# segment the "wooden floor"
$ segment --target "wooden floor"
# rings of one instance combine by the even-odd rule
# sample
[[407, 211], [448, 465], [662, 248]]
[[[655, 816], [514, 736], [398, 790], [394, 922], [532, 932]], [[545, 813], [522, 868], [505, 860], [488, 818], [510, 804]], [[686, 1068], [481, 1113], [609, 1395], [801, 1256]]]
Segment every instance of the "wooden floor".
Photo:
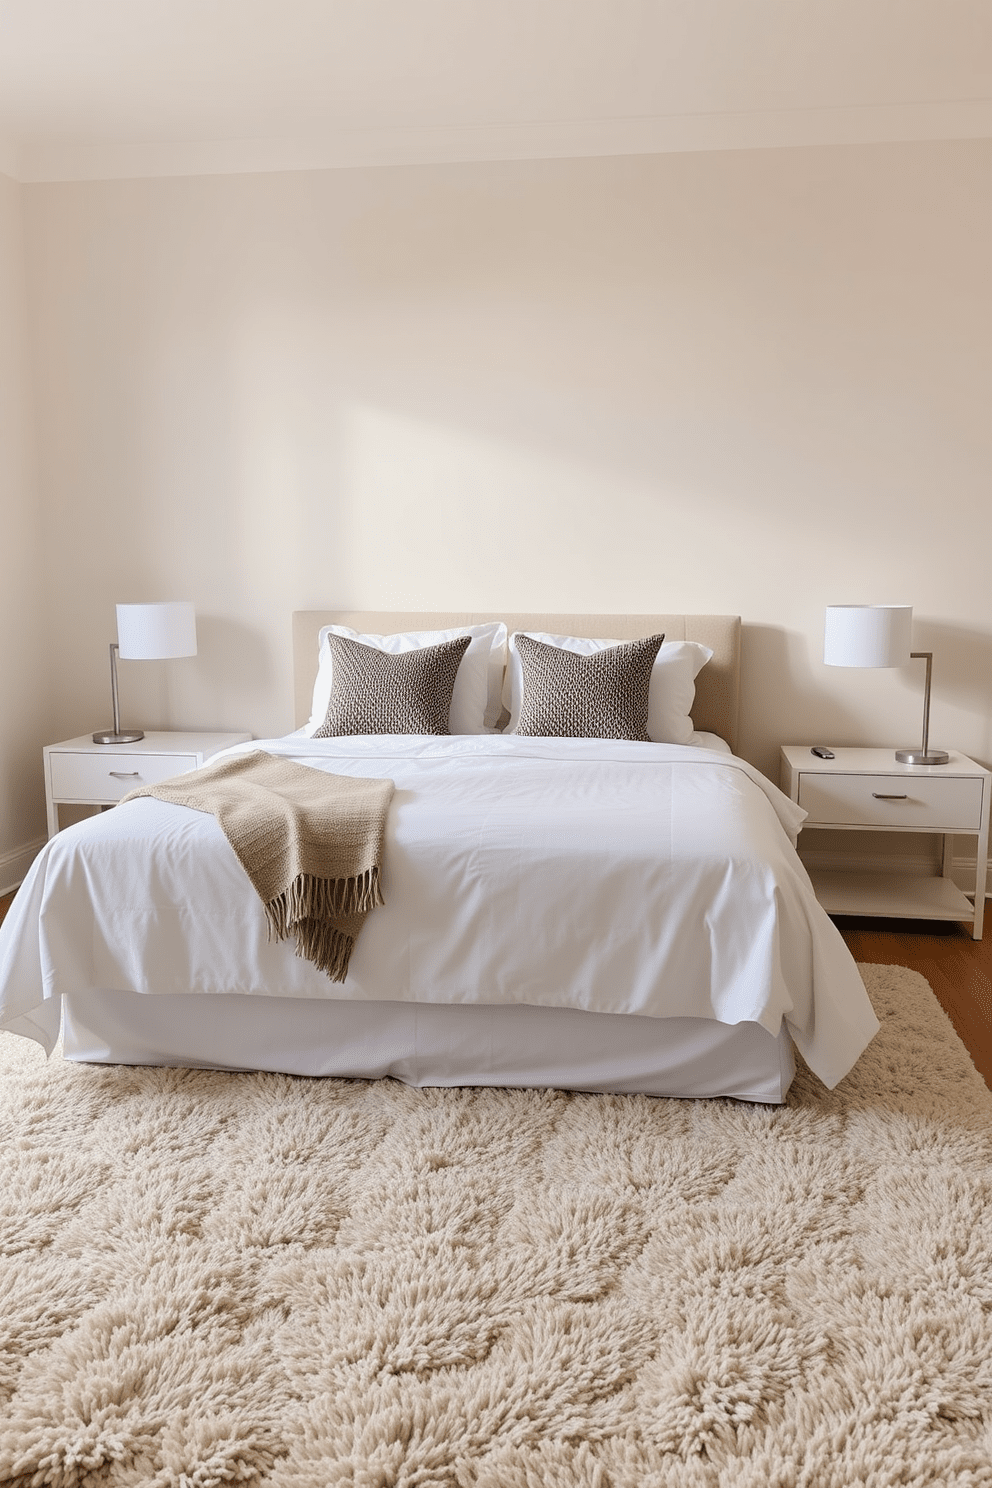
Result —
[[921, 973], [927, 980], [990, 1089], [992, 1088], [992, 903], [986, 910], [983, 940], [975, 943], [967, 929], [955, 923], [839, 917], [835, 921], [855, 959], [860, 962], [903, 965]]
[[[840, 916], [836, 921], [855, 959], [861, 962], [903, 965], [921, 973], [929, 983], [988, 1086], [992, 1089], [992, 905], [988, 907], [983, 942], [974, 942], [963, 926], [936, 922], [892, 921]], [[0, 896], [0, 921], [5, 914], [13, 896]]]

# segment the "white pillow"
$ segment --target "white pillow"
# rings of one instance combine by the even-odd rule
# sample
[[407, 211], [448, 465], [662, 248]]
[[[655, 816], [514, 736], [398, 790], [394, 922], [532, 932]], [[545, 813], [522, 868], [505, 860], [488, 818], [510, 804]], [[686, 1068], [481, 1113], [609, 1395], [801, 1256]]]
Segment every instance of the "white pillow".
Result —
[[[665, 641], [659, 651], [651, 675], [647, 732], [651, 741], [678, 744], [690, 744], [693, 734], [691, 711], [695, 693], [695, 678], [713, 654], [711, 649], [697, 642], [685, 641]], [[509, 639], [508, 659], [503, 689], [503, 703], [511, 716], [503, 732], [512, 733], [518, 721], [522, 695], [523, 676], [514, 633]], [[619, 643], [620, 641], [555, 635], [537, 632], [523, 632], [540, 642], [561, 647], [585, 656]]]
[[450, 734], [475, 734], [491, 731], [501, 714], [501, 690], [506, 654], [507, 630], [503, 622], [489, 622], [480, 625], [433, 631], [416, 631], [383, 636], [363, 634], [345, 626], [329, 625], [320, 629], [318, 672], [313, 692], [311, 716], [304, 732], [310, 737], [324, 723], [332, 689], [332, 661], [325, 637], [331, 633], [395, 654], [424, 648], [467, 635], [471, 640], [458, 669], [449, 715]]

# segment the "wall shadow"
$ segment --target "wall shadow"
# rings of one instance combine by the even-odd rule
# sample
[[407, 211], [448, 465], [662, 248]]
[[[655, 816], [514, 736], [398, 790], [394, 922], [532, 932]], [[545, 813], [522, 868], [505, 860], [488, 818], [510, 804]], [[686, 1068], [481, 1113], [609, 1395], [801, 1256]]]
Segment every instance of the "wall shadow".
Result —
[[241, 710], [253, 701], [264, 703], [281, 681], [269, 641], [262, 630], [223, 616], [197, 613], [198, 642], [197, 688], [201, 696], [199, 712], [203, 713], [204, 703], [215, 706], [217, 718], [222, 719], [229, 710], [225, 706], [228, 699], [237, 699]]
[[914, 616], [914, 649], [933, 651], [932, 691], [960, 706], [967, 707], [988, 717], [992, 711], [992, 631], [984, 631], [944, 621], [932, 621]]
[[779, 748], [785, 743], [858, 743], [858, 716], [818, 688], [807, 635], [778, 626], [742, 623], [741, 702], [739, 736], [739, 753], [777, 783], [779, 776]]

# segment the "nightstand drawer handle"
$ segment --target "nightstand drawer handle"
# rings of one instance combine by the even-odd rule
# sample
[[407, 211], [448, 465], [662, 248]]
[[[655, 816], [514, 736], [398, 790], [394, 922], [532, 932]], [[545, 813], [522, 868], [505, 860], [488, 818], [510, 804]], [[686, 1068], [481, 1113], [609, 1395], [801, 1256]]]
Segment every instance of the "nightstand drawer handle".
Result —
[[139, 776], [139, 771], [124, 772], [111, 770], [109, 773], [112, 777], [121, 779], [130, 778], [135, 778]]
[[876, 793], [872, 793], [874, 799], [896, 801], [909, 799], [907, 793], [899, 794], [894, 794]]

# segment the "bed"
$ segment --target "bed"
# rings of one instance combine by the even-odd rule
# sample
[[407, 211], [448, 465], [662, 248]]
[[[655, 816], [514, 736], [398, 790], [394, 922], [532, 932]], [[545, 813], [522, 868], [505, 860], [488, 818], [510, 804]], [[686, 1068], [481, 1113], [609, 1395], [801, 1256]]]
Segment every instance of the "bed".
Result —
[[[305, 611], [293, 617], [297, 731], [247, 746], [334, 773], [388, 777], [395, 782], [384, 858], [384, 906], [368, 917], [344, 983], [334, 984], [285, 944], [267, 941], [263, 909], [212, 817], [154, 800], [132, 801], [56, 835], [39, 856], [0, 929], [0, 1026], [83, 1061], [276, 1070], [310, 1076], [393, 1077], [418, 1085], [494, 1084], [780, 1102], [794, 1074], [794, 1044], [828, 1086], [842, 1078], [878, 1027], [853, 960], [814, 895], [793, 846], [803, 813], [736, 754], [741, 628], [737, 617], [503, 615], [508, 632], [630, 641], [656, 633], [711, 653], [693, 682], [685, 742], [529, 737], [492, 732], [311, 737], [320, 710], [317, 638], [328, 627], [382, 636], [483, 628], [492, 615]], [[501, 664], [499, 702], [514, 707]]]

